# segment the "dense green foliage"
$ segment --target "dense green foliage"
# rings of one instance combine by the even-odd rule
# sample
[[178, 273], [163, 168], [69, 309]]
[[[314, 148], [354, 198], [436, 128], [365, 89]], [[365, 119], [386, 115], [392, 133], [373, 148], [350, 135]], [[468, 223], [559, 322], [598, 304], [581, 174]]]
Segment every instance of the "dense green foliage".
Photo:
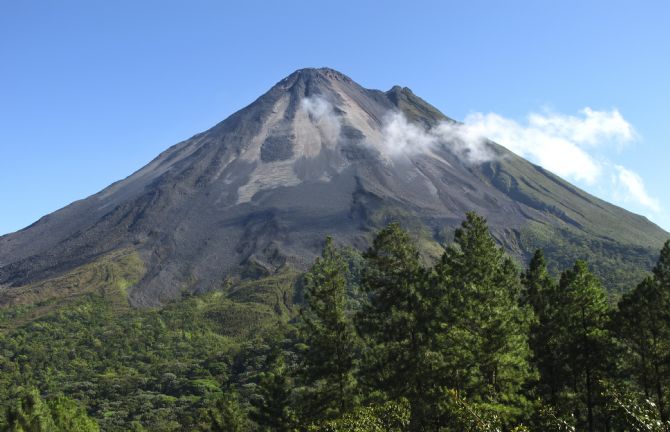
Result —
[[55, 306], [48, 303], [0, 310], [0, 430], [18, 431], [67, 430], [96, 431], [360, 431], [670, 431], [670, 241], [665, 246], [653, 272], [615, 304], [608, 300], [599, 280], [584, 261], [572, 262], [555, 280], [542, 252], [538, 251], [522, 273], [493, 240], [482, 217], [470, 213], [439, 260], [428, 263], [416, 244], [421, 243], [395, 223], [380, 231], [366, 253], [337, 248], [328, 238], [321, 256], [304, 276], [287, 271], [262, 279], [228, 284], [220, 291], [181, 299], [158, 310], [128, 310], [109, 290], [90, 292]]
[[[230, 405], [229, 393], [239, 386], [233, 381], [246, 379], [243, 361], [256, 346], [263, 346], [264, 341], [252, 336], [286, 321], [287, 312], [283, 301], [277, 307], [277, 299], [285, 289], [291, 289], [294, 278], [289, 275], [280, 275], [252, 286], [245, 282], [229, 293], [217, 292], [195, 297], [187, 297], [156, 311], [124, 309], [120, 311], [115, 303], [98, 294], [90, 294], [40, 319], [0, 336], [0, 409], [12, 404], [12, 390], [21, 386], [36, 386], [43, 395], [56, 396], [62, 393], [86, 406], [90, 415], [97, 420], [103, 430], [124, 431], [142, 426], [149, 430], [217, 430], [206, 425], [208, 416], [222, 404]], [[239, 301], [246, 296], [252, 297], [244, 291], [254, 291], [253, 301]], [[1, 320], [23, 319], [13, 313]], [[247, 391], [242, 405], [245, 409], [249, 396]], [[266, 304], [260, 303], [261, 294], [268, 299]], [[261, 368], [253, 366], [254, 375], [261, 372]]]
[[27, 390], [19, 388], [12, 394], [12, 404], [7, 408], [6, 417], [6, 425], [10, 430], [18, 432], [69, 432], [73, 431], [84, 432], [96, 432], [100, 430], [98, 424], [88, 416], [84, 410], [72, 400], [62, 396], [43, 401], [37, 390], [33, 388]]
[[441, 341], [449, 366], [445, 374], [449, 378], [445, 384], [502, 419], [507, 423], [519, 418], [529, 407], [522, 388], [532, 376], [532, 370], [529, 364], [530, 350], [528, 342], [528, 329], [530, 322], [530, 310], [520, 304], [521, 285], [518, 271], [510, 258], [497, 246], [488, 232], [484, 219], [473, 214], [468, 214], [460, 229], [456, 231], [454, 244], [448, 248], [437, 267], [438, 284], [445, 286], [446, 296], [441, 302], [447, 318]]
[[357, 353], [357, 337], [351, 319], [348, 315], [347, 280], [348, 266], [343, 256], [334, 246], [331, 238], [327, 238], [322, 257], [317, 258], [310, 271], [305, 275], [304, 304], [300, 316], [300, 325], [305, 346], [300, 351], [300, 376], [304, 390], [302, 396], [301, 410], [313, 418], [328, 418], [342, 416], [354, 406], [356, 398], [356, 388], [353, 374]]
[[627, 294], [621, 299], [618, 312], [615, 318], [616, 329], [621, 341], [625, 348], [623, 358], [625, 367], [624, 371], [634, 376], [645, 397], [653, 401], [658, 410], [663, 421], [667, 421], [670, 417], [670, 278], [670, 241], [665, 244], [658, 262], [653, 271], [653, 276], [645, 279], [631, 292]]
[[430, 286], [420, 262], [419, 252], [399, 225], [392, 224], [377, 235], [371, 248], [365, 255], [366, 263], [361, 285], [368, 297], [357, 317], [357, 324], [366, 344], [362, 364], [362, 381], [370, 391], [380, 391], [392, 399], [406, 397], [411, 411], [412, 425], [430, 423], [428, 408], [437, 384], [431, 377], [435, 375], [433, 365], [435, 343], [434, 338], [439, 332], [439, 317], [436, 313], [436, 303], [430, 303]]
[[589, 236], [575, 229], [567, 228], [557, 228], [537, 223], [531, 223], [522, 230], [520, 242], [524, 250], [543, 250], [544, 255], [549, 259], [548, 266], [551, 274], [558, 274], [578, 260], [586, 261], [613, 296], [617, 296], [630, 290], [632, 286], [642, 279], [653, 265], [653, 256], [658, 252], [650, 248], [637, 245], [630, 241], [613, 240], [617, 228], [611, 228], [610, 236], [602, 237]]

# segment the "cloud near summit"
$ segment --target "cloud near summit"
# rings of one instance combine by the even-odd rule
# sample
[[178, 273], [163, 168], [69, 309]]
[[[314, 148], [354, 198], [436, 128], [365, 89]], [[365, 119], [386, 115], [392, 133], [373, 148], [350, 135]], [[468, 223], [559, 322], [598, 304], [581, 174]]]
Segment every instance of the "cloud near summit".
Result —
[[534, 162], [561, 176], [591, 184], [599, 180], [606, 164], [591, 153], [594, 149], [610, 146], [620, 149], [625, 145], [633, 141], [636, 135], [634, 129], [621, 115], [617, 110], [607, 111], [595, 111], [589, 108], [583, 108], [578, 116], [574, 116], [552, 113], [532, 113], [528, 115], [525, 123], [520, 123], [503, 117], [494, 113], [475, 113], [468, 116], [465, 121], [466, 127], [472, 130], [473, 135], [486, 136], [517, 154]]
[[310, 117], [319, 130], [322, 135], [327, 141], [334, 142], [339, 138], [341, 127], [341, 122], [339, 118], [335, 113], [332, 104], [322, 97], [314, 96], [312, 97], [302, 98], [300, 106]]
[[[420, 125], [410, 122], [401, 112], [390, 112], [385, 116], [382, 131], [382, 150], [391, 157], [429, 152], [437, 146], [447, 145], [464, 163], [476, 164], [493, 160], [496, 156], [488, 144], [490, 139], [513, 152], [567, 179], [604, 192], [605, 197], [626, 204], [636, 204], [654, 213], [661, 212], [660, 202], [648, 193], [641, 176], [628, 168], [609, 162], [602, 151], [621, 151], [638, 137], [633, 127], [617, 109], [599, 111], [586, 106], [575, 115], [569, 115], [547, 111], [531, 113], [522, 121], [513, 120], [495, 113], [473, 113], [467, 116], [463, 123], [442, 122], [428, 130]], [[335, 113], [331, 104], [321, 98], [309, 98], [302, 101], [303, 107], [321, 128], [330, 132], [331, 138], [336, 138], [340, 131], [341, 119]]]
[[485, 135], [479, 135], [466, 125], [449, 122], [442, 122], [429, 130], [408, 121], [402, 113], [392, 112], [386, 116], [382, 132], [383, 137], [382, 142], [383, 147], [388, 154], [392, 156], [403, 154], [413, 154], [426, 152], [439, 145], [447, 145], [462, 160], [467, 163], [480, 163], [491, 160], [495, 157], [487, 144]]
[[611, 198], [622, 203], [634, 203], [656, 213], [662, 211], [659, 201], [648, 193], [641, 177], [630, 169], [611, 163], [601, 154], [605, 149], [618, 152], [638, 138], [632, 125], [626, 121], [618, 110], [598, 111], [587, 107], [579, 111], [577, 115], [569, 115], [547, 112], [529, 114], [522, 123], [494, 113], [475, 113], [468, 115], [463, 123], [443, 122], [427, 131], [417, 125], [408, 122], [401, 113], [388, 114], [384, 129], [384, 145], [390, 155], [428, 151], [436, 145], [446, 145], [464, 161], [470, 163], [479, 163], [493, 160], [495, 156], [486, 143], [491, 140], [519, 155], [565, 178], [603, 191]]
[[605, 191], [612, 199], [627, 204], [634, 203], [656, 213], [661, 211], [661, 207], [657, 199], [648, 193], [641, 177], [630, 169], [612, 163], [601, 153], [608, 150], [618, 152], [638, 138], [632, 125], [626, 121], [618, 110], [598, 111], [587, 107], [579, 111], [578, 115], [568, 115], [549, 112], [528, 114], [524, 122], [518, 122], [493, 113], [476, 113], [466, 116], [465, 125], [476, 136], [485, 136], [523, 157], [528, 159], [561, 176]]

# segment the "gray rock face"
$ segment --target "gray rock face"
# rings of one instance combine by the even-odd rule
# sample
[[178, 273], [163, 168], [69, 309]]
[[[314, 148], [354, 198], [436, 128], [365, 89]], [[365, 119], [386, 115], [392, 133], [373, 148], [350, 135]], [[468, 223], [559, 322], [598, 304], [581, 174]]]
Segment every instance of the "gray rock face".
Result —
[[[131, 247], [139, 251], [149, 272], [130, 293], [131, 301], [138, 306], [158, 305], [187, 289], [193, 291], [217, 289], [229, 275], [243, 273], [250, 264], [272, 271], [285, 264], [305, 269], [317, 254], [326, 235], [331, 234], [341, 243], [364, 247], [370, 232], [394, 217], [419, 220], [429, 234], [440, 241], [444, 229], [454, 228], [471, 209], [487, 217], [497, 240], [520, 259], [528, 255], [520, 239], [528, 224], [570, 230], [590, 237], [648, 249], [658, 248], [667, 234], [644, 218], [594, 198], [541, 168], [531, 164], [491, 142], [483, 144], [492, 157], [476, 163], [466, 160], [456, 139], [423, 144], [424, 132], [441, 124], [456, 124], [406, 88], [395, 87], [387, 92], [364, 89], [343, 74], [329, 69], [303, 69], [291, 74], [250, 105], [206, 131], [173, 146], [137, 172], [94, 195], [55, 212], [18, 232], [0, 237], [0, 284], [6, 289], [61, 274], [118, 248]], [[400, 131], [394, 130], [394, 120], [400, 118]], [[395, 140], [406, 145], [400, 149], [394, 147]]]

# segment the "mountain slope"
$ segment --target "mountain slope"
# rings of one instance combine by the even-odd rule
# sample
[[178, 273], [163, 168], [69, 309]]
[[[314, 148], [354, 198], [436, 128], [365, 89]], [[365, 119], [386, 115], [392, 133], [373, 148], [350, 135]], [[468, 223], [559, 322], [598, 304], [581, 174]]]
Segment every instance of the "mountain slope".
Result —
[[[0, 237], [0, 284], [5, 291], [62, 275], [118, 250], [135, 250], [146, 268], [140, 281], [128, 290], [130, 302], [138, 306], [157, 306], [185, 291], [203, 291], [221, 288], [237, 278], [271, 274], [281, 267], [305, 268], [318, 253], [325, 235], [333, 234], [339, 243], [366, 246], [371, 231], [396, 218], [406, 223], [434, 254], [467, 212], [473, 210], [486, 216], [497, 240], [522, 261], [536, 247], [548, 247], [550, 257], [560, 263], [576, 257], [590, 257], [601, 275], [612, 275], [617, 268], [630, 280], [642, 268], [649, 268], [667, 233], [644, 218], [596, 198], [489, 141], [482, 144], [488, 157], [475, 161], [458, 137], [425, 143], [432, 129], [458, 124], [405, 88], [395, 87], [387, 92], [365, 89], [341, 73], [328, 69], [301, 69], [282, 80], [254, 102], [212, 128], [166, 150], [142, 169], [96, 194], [53, 213], [21, 231]], [[629, 281], [617, 277], [608, 284], [618, 290]]]

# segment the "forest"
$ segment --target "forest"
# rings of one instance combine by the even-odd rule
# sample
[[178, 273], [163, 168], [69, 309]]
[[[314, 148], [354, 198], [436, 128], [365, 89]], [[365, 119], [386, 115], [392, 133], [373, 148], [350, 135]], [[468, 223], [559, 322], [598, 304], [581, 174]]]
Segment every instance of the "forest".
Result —
[[[442, 431], [557, 431], [670, 431], [670, 240], [665, 244], [651, 273], [621, 296], [608, 295], [586, 261], [579, 260], [555, 274], [539, 249], [525, 269], [498, 247], [482, 217], [470, 212], [437, 262], [425, 259], [412, 235], [395, 222], [378, 232], [366, 252], [340, 246], [327, 237], [322, 253], [306, 273], [280, 272], [255, 285], [227, 286], [217, 291], [184, 297], [152, 311], [124, 308], [101, 293], [83, 295], [33, 320], [24, 319], [35, 311], [29, 306], [0, 310], [0, 431], [306, 431], [313, 432]], [[268, 307], [261, 307], [257, 296], [264, 292]]]

